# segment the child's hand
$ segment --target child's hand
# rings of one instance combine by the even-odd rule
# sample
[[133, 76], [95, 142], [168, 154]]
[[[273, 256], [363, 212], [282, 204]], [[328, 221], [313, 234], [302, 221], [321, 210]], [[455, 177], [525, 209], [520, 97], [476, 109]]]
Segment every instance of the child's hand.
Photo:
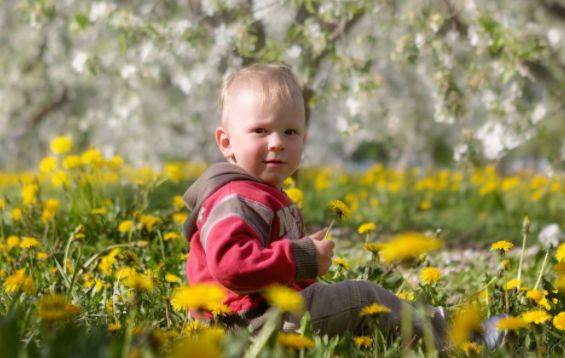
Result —
[[322, 276], [327, 273], [332, 263], [333, 249], [335, 245], [334, 241], [328, 240], [323, 240], [323, 239], [328, 228], [325, 228], [309, 236], [312, 240], [313, 243], [316, 248], [316, 258], [318, 269], [318, 276]]

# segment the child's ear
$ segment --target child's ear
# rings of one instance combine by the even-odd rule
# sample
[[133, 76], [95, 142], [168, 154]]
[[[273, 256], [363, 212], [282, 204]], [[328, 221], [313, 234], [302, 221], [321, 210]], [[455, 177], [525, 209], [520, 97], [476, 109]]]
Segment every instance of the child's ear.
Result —
[[215, 133], [215, 137], [217, 145], [220, 150], [225, 158], [229, 160], [229, 158], [233, 157], [233, 151], [231, 145], [228, 131], [224, 128], [224, 127], [220, 126], [216, 129]]

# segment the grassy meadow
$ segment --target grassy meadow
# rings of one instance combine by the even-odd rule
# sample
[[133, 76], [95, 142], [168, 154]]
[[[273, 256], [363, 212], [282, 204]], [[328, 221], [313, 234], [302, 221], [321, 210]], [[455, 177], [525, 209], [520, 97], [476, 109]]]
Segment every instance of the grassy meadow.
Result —
[[[419, 356], [437, 354], [428, 338], [409, 345], [410, 331], [393, 336], [377, 330], [366, 336], [321, 337], [313, 333], [306, 315], [297, 334], [279, 333], [277, 328], [283, 312], [301, 310], [300, 295], [281, 286], [268, 287], [264, 293], [272, 307], [269, 319], [259, 333], [253, 334], [247, 330], [227, 331], [218, 318], [229, 313], [229, 309], [221, 304], [224, 292], [217, 286], [186, 286], [184, 267], [190, 248], [180, 229], [188, 214], [180, 195], [207, 166], [195, 163], [167, 163], [161, 172], [148, 167], [132, 168], [118, 156], [108, 158], [95, 148], [74, 154], [70, 138], [58, 137], [51, 144], [52, 155], [44, 158], [34, 172], [0, 173], [0, 351], [3, 356], [43, 357], [72, 356], [151, 357], [155, 356], [236, 357], [298, 356], [319, 357]], [[565, 223], [565, 179], [561, 176], [550, 177], [528, 172], [502, 177], [491, 167], [450, 170], [427, 170], [416, 168], [400, 171], [377, 165], [357, 172], [328, 167], [305, 168], [284, 183], [288, 196], [302, 207], [308, 233], [330, 224], [336, 247], [333, 266], [321, 280], [333, 282], [349, 279], [369, 279], [395, 292], [416, 306], [424, 303], [445, 307], [450, 319], [449, 336], [453, 347], [448, 356], [504, 356], [509, 355], [562, 356], [565, 352], [565, 244], [560, 244], [560, 229]], [[481, 319], [501, 312], [511, 315], [499, 327], [508, 332], [503, 345], [492, 351], [470, 338], [480, 331]], [[190, 308], [211, 310], [218, 319], [207, 322], [193, 321], [187, 313]], [[369, 308], [364, 313], [378, 318], [379, 310]]]

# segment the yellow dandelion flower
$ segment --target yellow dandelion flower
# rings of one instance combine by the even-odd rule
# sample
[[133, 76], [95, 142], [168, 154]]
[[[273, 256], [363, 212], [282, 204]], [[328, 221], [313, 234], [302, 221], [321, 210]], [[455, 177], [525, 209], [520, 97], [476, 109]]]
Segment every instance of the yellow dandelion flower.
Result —
[[116, 256], [120, 253], [120, 249], [117, 248], [112, 250], [111, 249], [110, 253], [101, 258], [101, 259], [98, 265], [98, 269], [105, 275], [110, 275], [113, 265], [116, 261]]
[[233, 312], [228, 306], [222, 303], [216, 303], [212, 304], [209, 304], [207, 308], [211, 311], [214, 316], [226, 316], [232, 314]]
[[315, 344], [313, 340], [303, 335], [292, 333], [280, 333], [277, 337], [277, 344], [278, 344], [284, 347], [293, 349], [298, 350], [312, 348]]
[[134, 227], [134, 222], [131, 220], [123, 220], [125, 221], [121, 221], [118, 227], [118, 231], [121, 233], [129, 233]]
[[505, 284], [504, 289], [508, 291], [518, 287], [521, 283], [522, 282], [518, 279], [513, 279], [511, 280], [510, 280]]
[[363, 307], [359, 314], [361, 316], [374, 316], [379, 314], [386, 313], [390, 312], [390, 309], [385, 306], [375, 303], [368, 306]]
[[528, 323], [521, 317], [508, 316], [508, 317], [501, 318], [498, 322], [497, 327], [502, 330], [514, 330], [524, 328], [528, 326]]
[[401, 299], [408, 301], [414, 301], [415, 297], [414, 292], [410, 291], [401, 291], [397, 293], [397, 296]]
[[473, 342], [468, 341], [463, 343], [460, 347], [460, 349], [468, 355], [474, 354], [478, 354], [482, 351], [483, 347], [483, 346]]
[[173, 221], [179, 225], [181, 225], [185, 222], [188, 217], [188, 214], [181, 212], [177, 212], [179, 213], [174, 213], [172, 216]]
[[39, 252], [36, 254], [36, 258], [41, 261], [43, 261], [47, 259], [48, 258], [48, 254], [45, 252]]
[[184, 326], [182, 330], [182, 334], [190, 337], [198, 334], [206, 328], [209, 326], [203, 322], [199, 320], [192, 320]]
[[343, 258], [337, 257], [332, 259], [332, 263], [337, 266], [346, 270], [349, 270], [350, 266], [349, 262]]
[[216, 334], [211, 333], [210, 329], [204, 329], [198, 334], [193, 336], [189, 336], [176, 343], [172, 353], [172, 357], [197, 357], [216, 358], [220, 358], [222, 355], [220, 340]]
[[419, 205], [419, 208], [424, 211], [429, 210], [431, 207], [432, 206], [431, 201], [426, 199], [426, 200], [421, 201]]
[[563, 244], [560, 244], [556, 252], [556, 258], [558, 262], [565, 262], [565, 243], [561, 243]]
[[1, 198], [0, 199], [0, 211], [3, 211], [5, 208], [5, 200]]
[[115, 155], [117, 156], [114, 156], [108, 160], [105, 163], [107, 167], [115, 171], [116, 171], [122, 168], [124, 162], [122, 157]]
[[6, 241], [8, 250], [11, 250], [12, 248], [19, 247], [21, 241], [19, 237], [14, 235], [12, 235], [8, 237]]
[[172, 198], [173, 207], [177, 210], [181, 210], [184, 206], [184, 202], [182, 196], [178, 195], [177, 195]]
[[300, 312], [303, 308], [304, 303], [301, 295], [295, 290], [285, 286], [279, 285], [273, 285], [268, 287], [264, 293], [265, 297], [270, 304], [277, 307], [284, 312]]
[[121, 325], [118, 321], [117, 323], [115, 323], [109, 324], [107, 329], [109, 333], [114, 333], [120, 330], [122, 326]]
[[177, 163], [168, 163], [170, 164], [166, 164], [164, 170], [167, 176], [174, 182], [178, 182], [182, 179], [183, 175], [183, 168], [181, 164]]
[[41, 246], [41, 243], [36, 239], [32, 237], [30, 237], [24, 236], [26, 237], [22, 237], [22, 238], [19, 245], [20, 247], [25, 249], [35, 247]]
[[39, 164], [39, 168], [40, 172], [45, 173], [49, 173], [53, 171], [57, 168], [58, 161], [56, 157], [49, 156], [42, 159]]
[[547, 293], [546, 291], [545, 293], [541, 291], [536, 289], [533, 289], [528, 291], [527, 290], [526, 297], [535, 301], [538, 301], [544, 298]]
[[141, 274], [134, 271], [124, 280], [124, 284], [128, 287], [132, 288], [139, 292], [149, 292], [153, 290], [153, 282], [152, 278], [148, 275]]
[[56, 154], [64, 154], [68, 152], [72, 149], [72, 143], [73, 145], [72, 139], [66, 136], [60, 136], [53, 139], [50, 144], [51, 151]]
[[565, 273], [565, 262], [558, 262], [558, 263], [554, 265], [552, 269], [557, 273], [561, 273], [559, 274]]
[[11, 212], [11, 216], [12, 220], [18, 222], [16, 221], [21, 221], [23, 216], [22, 210], [19, 208], [14, 208]]
[[165, 241], [172, 240], [180, 239], [181, 237], [182, 236], [178, 233], [174, 232], [166, 232], [163, 237], [163, 238]]
[[359, 226], [357, 230], [359, 234], [364, 235], [362, 234], [367, 234], [371, 233], [375, 231], [377, 227], [375, 223], [370, 222], [368, 223], [364, 223]]
[[370, 252], [374, 254], [377, 254], [384, 246], [384, 244], [382, 243], [367, 243], [363, 245], [364, 250], [365, 250]]
[[180, 283], [181, 281], [181, 279], [177, 276], [173, 274], [169, 273], [168, 272], [165, 276], [165, 281], [171, 283]]
[[441, 272], [438, 268], [432, 267], [427, 267], [423, 269], [422, 269], [419, 274], [420, 281], [425, 285], [429, 285], [434, 283], [438, 281], [441, 277]]
[[367, 349], [371, 347], [373, 343], [373, 339], [371, 337], [365, 336], [357, 336], [359, 337], [355, 337], [354, 340], [355, 345], [359, 348], [365, 348]]
[[507, 252], [510, 249], [514, 246], [513, 243], [512, 243], [508, 241], [503, 240], [495, 242], [491, 246], [491, 250], [494, 251], [498, 251], [501, 253]]
[[36, 287], [34, 281], [32, 277], [26, 275], [25, 269], [19, 269], [13, 274], [7, 277], [4, 281], [3, 285], [5, 293], [11, 293], [16, 292], [21, 289], [26, 293], [30, 293], [34, 291]]
[[292, 187], [285, 189], [286, 196], [287, 195], [291, 200], [291, 201], [295, 203], [300, 207], [302, 206], [303, 198], [303, 191], [298, 188]]
[[21, 192], [22, 200], [24, 204], [25, 205], [30, 206], [34, 205], [37, 201], [37, 195], [39, 188], [34, 184], [27, 184], [22, 187]]
[[336, 215], [338, 219], [346, 219], [351, 216], [351, 210], [343, 201], [337, 200], [333, 200], [328, 204], [328, 208]]
[[554, 327], [559, 330], [565, 330], [565, 311], [562, 311], [555, 316], [554, 315], [552, 322]]
[[225, 298], [226, 294], [224, 290], [220, 286], [215, 284], [204, 283], [191, 286], [186, 286], [180, 287], [174, 290], [171, 299], [171, 304], [175, 310], [179, 311], [191, 309], [206, 308], [208, 305], [216, 303], [222, 303]]
[[405, 232], [407, 233], [402, 233], [395, 236], [388, 242], [384, 243], [382, 248], [380, 251], [380, 256], [382, 260], [388, 263], [395, 261], [400, 261], [418, 258], [423, 255], [431, 251], [439, 249], [441, 247], [441, 243], [438, 239], [427, 236], [420, 233], [412, 232]]
[[70, 182], [70, 178], [68, 173], [64, 171], [60, 170], [54, 171], [51, 177], [51, 184], [55, 187], [60, 187], [64, 185], [68, 185]]
[[143, 228], [144, 228], [148, 231], [152, 231], [155, 225], [161, 222], [161, 219], [155, 216], [151, 215], [142, 215], [140, 219], [140, 223], [141, 223]]
[[449, 328], [449, 338], [453, 345], [460, 348], [464, 343], [469, 341], [473, 333], [479, 333], [483, 330], [481, 326], [482, 320], [480, 307], [476, 304], [467, 304], [455, 312]]
[[296, 184], [294, 179], [291, 177], [287, 177], [283, 182], [283, 188], [285, 189], [293, 187], [295, 187]]
[[41, 319], [48, 322], [67, 319], [81, 312], [79, 306], [69, 303], [65, 297], [60, 294], [50, 294], [41, 298], [38, 303], [38, 314]]
[[526, 322], [529, 323], [541, 324], [551, 319], [551, 315], [549, 315], [546, 311], [542, 310], [531, 310], [525, 312], [521, 314], [522, 319]]
[[83, 165], [94, 167], [99, 167], [104, 163], [104, 159], [103, 155], [99, 150], [95, 148], [91, 148], [83, 152], [81, 156], [81, 161]]
[[565, 292], [565, 274], [560, 274], [554, 281], [553, 286], [560, 292]]
[[55, 212], [59, 209], [60, 205], [60, 201], [56, 199], [51, 198], [47, 200], [46, 200], [44, 204], [44, 209], [51, 212]]
[[80, 167], [82, 164], [81, 158], [79, 156], [75, 155], [70, 155], [63, 158], [63, 162], [62, 164], [64, 169], [72, 169]]

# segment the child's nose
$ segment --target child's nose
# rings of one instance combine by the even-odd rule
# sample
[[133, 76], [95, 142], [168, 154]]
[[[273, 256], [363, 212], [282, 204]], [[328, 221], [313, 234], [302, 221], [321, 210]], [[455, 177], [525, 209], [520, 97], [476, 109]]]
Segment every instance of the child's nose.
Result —
[[276, 133], [274, 133], [270, 136], [268, 144], [268, 150], [271, 151], [279, 151], [284, 149], [284, 144], [282, 140], [281, 136]]

